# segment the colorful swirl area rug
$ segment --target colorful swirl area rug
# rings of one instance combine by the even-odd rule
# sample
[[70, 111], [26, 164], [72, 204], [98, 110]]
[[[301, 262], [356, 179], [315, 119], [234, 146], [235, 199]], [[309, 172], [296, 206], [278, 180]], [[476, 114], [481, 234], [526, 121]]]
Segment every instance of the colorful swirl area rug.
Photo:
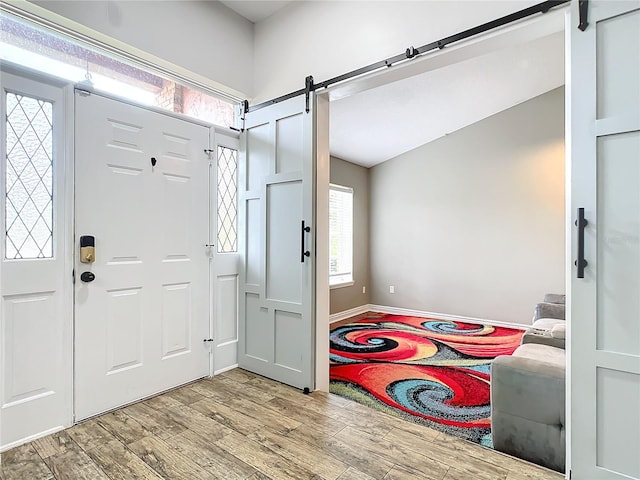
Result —
[[492, 448], [490, 412], [490, 366], [493, 359], [500, 355], [511, 355], [520, 343], [523, 331], [493, 326], [406, 316], [379, 314], [370, 314], [365, 318], [333, 328], [330, 334], [330, 391], [385, 412]]

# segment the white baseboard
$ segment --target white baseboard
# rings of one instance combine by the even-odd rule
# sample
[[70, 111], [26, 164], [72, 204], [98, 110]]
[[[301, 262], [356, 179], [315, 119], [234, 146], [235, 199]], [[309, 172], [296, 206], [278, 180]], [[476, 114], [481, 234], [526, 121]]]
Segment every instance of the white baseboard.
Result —
[[363, 305], [347, 310], [333, 314], [329, 315], [329, 324], [336, 322], [365, 313], [370, 310], [370, 305], [366, 304], [368, 305]]
[[69, 427], [61, 426], [57, 426], [55, 427], [41, 432], [10, 443], [0, 446], [0, 452], [3, 452], [24, 444], [63, 430]]
[[436, 319], [441, 320], [457, 321], [478, 324], [482, 324], [522, 330], [525, 330], [531, 326], [509, 322], [447, 314], [417, 310], [386, 306], [373, 304], [367, 304], [348, 310], [330, 315], [329, 322], [332, 323], [346, 319], [369, 311], [398, 315], [402, 315]]
[[523, 330], [529, 329], [531, 325], [527, 325], [481, 318], [463, 316], [424, 311], [401, 308], [370, 304], [367, 306], [369, 311], [400, 315], [405, 315], [418, 317], [431, 318], [441, 320], [457, 321], [469, 323], [490, 325]]
[[214, 376], [225, 372], [236, 368], [238, 367], [238, 366], [237, 362], [236, 364], [230, 365], [214, 371]]

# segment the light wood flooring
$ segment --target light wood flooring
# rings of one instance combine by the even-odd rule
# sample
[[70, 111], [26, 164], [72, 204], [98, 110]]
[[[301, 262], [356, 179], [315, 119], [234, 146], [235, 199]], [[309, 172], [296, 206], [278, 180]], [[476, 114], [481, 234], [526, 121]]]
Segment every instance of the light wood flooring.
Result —
[[297, 390], [236, 368], [212, 379], [202, 380], [151, 399], [102, 416], [4, 453], [0, 473], [1, 480], [98, 479], [126, 480], [145, 479], [303, 480], [308, 479], [368, 480], [372, 479], [401, 480], [418, 479], [425, 480], [553, 480], [563, 476], [464, 441], [381, 413], [334, 395], [316, 392], [306, 396]]

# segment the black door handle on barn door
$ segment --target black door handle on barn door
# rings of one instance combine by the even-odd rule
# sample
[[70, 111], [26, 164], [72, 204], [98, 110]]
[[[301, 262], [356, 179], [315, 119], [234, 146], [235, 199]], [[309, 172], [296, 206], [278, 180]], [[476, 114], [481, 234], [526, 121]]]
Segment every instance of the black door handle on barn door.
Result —
[[305, 249], [305, 233], [306, 233], [310, 232], [311, 228], [310, 226], [305, 226], [305, 222], [306, 221], [302, 220], [301, 225], [301, 263], [304, 263], [305, 259], [305, 257], [310, 257], [310, 251], [306, 250]]
[[577, 268], [577, 278], [584, 278], [584, 270], [588, 263], [584, 257], [584, 241], [585, 243], [584, 234], [585, 228], [588, 224], [588, 222], [584, 216], [584, 208], [577, 208], [577, 218], [574, 224], [578, 227], [577, 250], [577, 260], [574, 262]]

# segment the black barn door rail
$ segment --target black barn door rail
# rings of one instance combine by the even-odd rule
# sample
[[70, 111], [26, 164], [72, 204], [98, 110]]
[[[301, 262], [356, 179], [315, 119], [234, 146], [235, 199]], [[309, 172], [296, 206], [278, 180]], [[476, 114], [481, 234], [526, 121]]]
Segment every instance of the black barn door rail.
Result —
[[410, 47], [403, 53], [349, 72], [335, 77], [317, 84], [313, 84], [313, 77], [309, 76], [305, 80], [305, 88], [290, 93], [250, 107], [246, 101], [244, 107], [244, 113], [251, 112], [304, 94], [308, 98], [310, 92], [333, 85], [346, 80], [384, 68], [391, 67], [396, 64], [432, 51], [442, 49], [448, 45], [523, 19], [538, 13], [545, 13], [557, 6], [567, 3], [572, 0], [548, 0], [489, 22], [474, 27], [417, 48]]

